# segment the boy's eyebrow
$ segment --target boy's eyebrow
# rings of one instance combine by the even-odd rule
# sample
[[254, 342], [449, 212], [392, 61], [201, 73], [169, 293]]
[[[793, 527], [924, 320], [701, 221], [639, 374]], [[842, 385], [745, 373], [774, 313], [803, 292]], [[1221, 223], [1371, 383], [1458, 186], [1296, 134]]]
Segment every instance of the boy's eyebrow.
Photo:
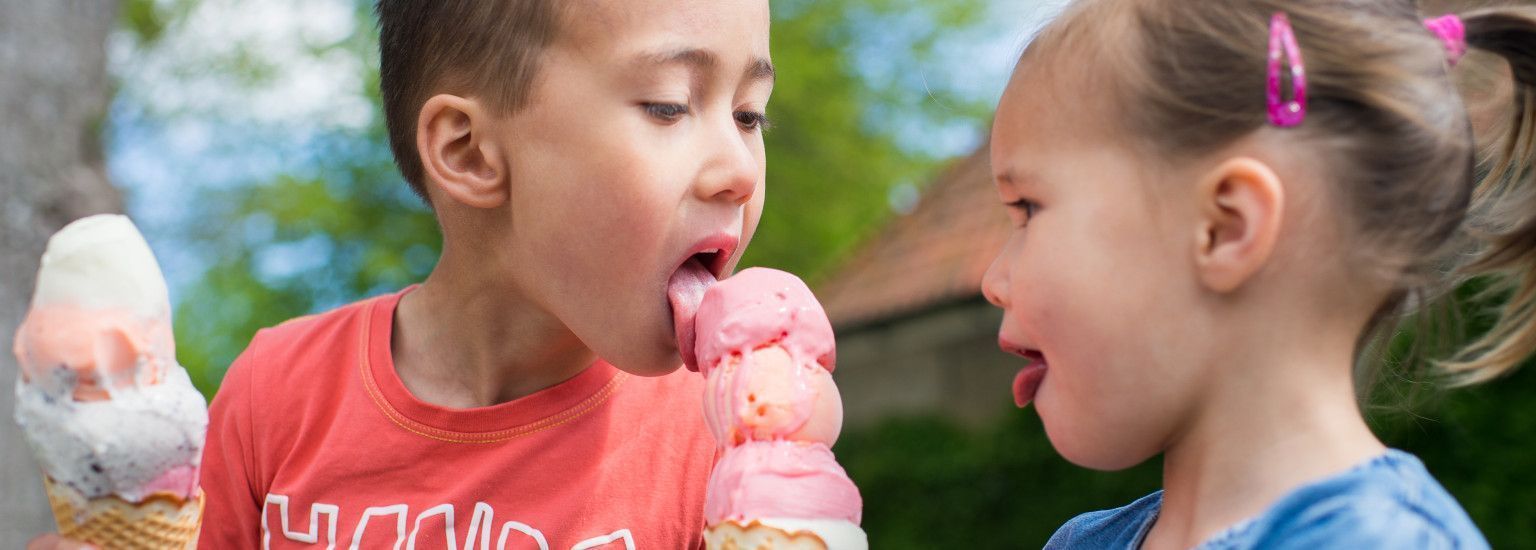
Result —
[[[697, 72], [707, 72], [719, 65], [719, 59], [713, 52], [702, 49], [685, 47], [685, 48], [640, 54], [636, 59], [637, 64], [650, 65], [660, 65], [679, 64], [684, 65]], [[768, 60], [761, 58], [755, 58], [748, 67], [744, 75], [750, 80], [766, 80], [773, 81], [775, 77], [775, 71], [773, 65]]]
[[680, 64], [701, 72], [714, 68], [718, 63], [718, 59], [711, 51], [695, 48], [681, 48], [677, 49], [657, 52], [645, 53], [638, 56], [636, 60], [639, 64], [654, 65]]
[[746, 77], [750, 80], [767, 80], [771, 82], [775, 81], [776, 72], [771, 62], [766, 59], [760, 58], [755, 58], [746, 71]]

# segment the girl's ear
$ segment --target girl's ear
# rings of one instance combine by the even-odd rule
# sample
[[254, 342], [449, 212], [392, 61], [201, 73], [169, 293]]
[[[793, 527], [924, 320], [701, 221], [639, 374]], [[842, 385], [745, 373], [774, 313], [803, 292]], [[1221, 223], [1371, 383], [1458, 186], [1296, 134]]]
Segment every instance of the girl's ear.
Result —
[[509, 196], [509, 183], [505, 176], [508, 172], [495, 140], [489, 113], [478, 101], [448, 94], [440, 94], [427, 99], [418, 115], [416, 141], [428, 190], [435, 188], [453, 200], [475, 208], [494, 208], [505, 203]]
[[1285, 204], [1284, 189], [1278, 176], [1267, 164], [1251, 158], [1237, 157], [1223, 162], [1200, 179], [1197, 190], [1199, 221], [1196, 256], [1196, 268], [1203, 286], [1215, 292], [1228, 294], [1238, 289], [1262, 269], [1273, 253], [1281, 226]]

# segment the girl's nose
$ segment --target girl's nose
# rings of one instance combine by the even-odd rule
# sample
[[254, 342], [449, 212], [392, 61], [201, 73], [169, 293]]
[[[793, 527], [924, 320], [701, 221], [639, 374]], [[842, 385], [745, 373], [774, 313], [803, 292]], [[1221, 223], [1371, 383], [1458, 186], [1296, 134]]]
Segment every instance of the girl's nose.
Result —
[[1009, 283], [1006, 263], [1007, 249], [1006, 246], [992, 262], [985, 273], [982, 283], [982, 292], [988, 301], [999, 308], [1007, 309], [1009, 305], [1007, 301]]

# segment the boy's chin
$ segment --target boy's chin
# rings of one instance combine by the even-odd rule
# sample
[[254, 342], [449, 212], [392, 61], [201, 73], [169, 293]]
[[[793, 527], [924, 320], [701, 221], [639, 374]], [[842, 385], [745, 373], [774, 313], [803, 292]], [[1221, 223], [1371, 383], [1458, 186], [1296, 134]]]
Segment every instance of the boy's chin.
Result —
[[683, 367], [683, 361], [676, 352], [673, 351], [656, 357], [637, 358], [621, 361], [615, 360], [609, 362], [617, 369], [633, 375], [647, 377], [656, 377], [670, 374]]

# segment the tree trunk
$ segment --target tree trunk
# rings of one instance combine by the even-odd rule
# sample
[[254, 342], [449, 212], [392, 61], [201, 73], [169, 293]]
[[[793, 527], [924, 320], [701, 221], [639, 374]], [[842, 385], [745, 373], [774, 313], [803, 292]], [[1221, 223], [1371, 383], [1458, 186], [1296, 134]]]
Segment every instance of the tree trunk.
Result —
[[106, 179], [100, 137], [109, 96], [109, 80], [105, 70], [107, 37], [117, 19], [117, 0], [0, 0], [0, 417], [0, 518], [0, 548], [22, 548], [31, 537], [55, 527], [42, 489], [39, 469], [14, 420], [14, 383], [17, 365], [11, 351], [14, 333], [29, 301], [35, 274], [47, 237], [70, 221], [88, 214], [122, 211], [121, 197]]

